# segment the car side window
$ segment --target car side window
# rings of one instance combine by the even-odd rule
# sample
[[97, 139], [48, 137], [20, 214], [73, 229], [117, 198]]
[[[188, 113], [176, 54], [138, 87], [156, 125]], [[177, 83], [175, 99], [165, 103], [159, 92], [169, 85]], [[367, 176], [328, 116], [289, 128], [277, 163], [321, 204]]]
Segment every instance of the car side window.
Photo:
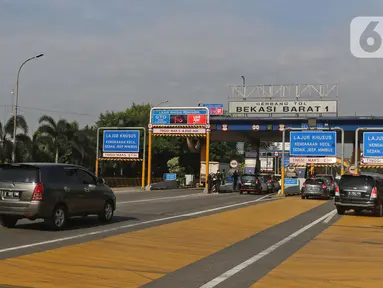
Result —
[[94, 176], [87, 172], [83, 170], [79, 169], [78, 171], [77, 169], [77, 175], [80, 180], [82, 184], [87, 184], [96, 185], [96, 180]]
[[75, 184], [79, 184], [80, 182], [77, 177], [76, 175], [76, 171], [73, 169], [65, 167], [50, 167], [43, 170], [42, 171], [42, 176], [43, 182], [50, 183], [56, 183]]
[[69, 168], [64, 168], [62, 173], [62, 177], [63, 181], [61, 181], [62, 183], [75, 184], [81, 184], [81, 182], [77, 175], [76, 170], [77, 169]]

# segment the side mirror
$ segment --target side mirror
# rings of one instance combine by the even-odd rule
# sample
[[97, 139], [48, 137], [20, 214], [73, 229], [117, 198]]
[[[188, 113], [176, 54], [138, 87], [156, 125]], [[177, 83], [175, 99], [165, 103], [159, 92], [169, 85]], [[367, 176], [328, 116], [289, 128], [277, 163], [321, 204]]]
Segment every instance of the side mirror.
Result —
[[99, 177], [97, 179], [97, 184], [101, 184], [99, 185], [104, 184], [105, 184], [105, 180], [103, 178]]

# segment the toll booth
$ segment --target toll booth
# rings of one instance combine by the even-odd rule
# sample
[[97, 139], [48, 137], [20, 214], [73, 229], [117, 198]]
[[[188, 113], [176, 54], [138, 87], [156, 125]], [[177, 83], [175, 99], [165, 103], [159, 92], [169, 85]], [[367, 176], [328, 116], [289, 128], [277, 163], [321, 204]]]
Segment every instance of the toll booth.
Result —
[[297, 178], [301, 178], [306, 179], [317, 174], [326, 174], [335, 176], [336, 174], [340, 174], [341, 166], [338, 162], [333, 164], [301, 164], [289, 165], [289, 167], [294, 167], [297, 175]]

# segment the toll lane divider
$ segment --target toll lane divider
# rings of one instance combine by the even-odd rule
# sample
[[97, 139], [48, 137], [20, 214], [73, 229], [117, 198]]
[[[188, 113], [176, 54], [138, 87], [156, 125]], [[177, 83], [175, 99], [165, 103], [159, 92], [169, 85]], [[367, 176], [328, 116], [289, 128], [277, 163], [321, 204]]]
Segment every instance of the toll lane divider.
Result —
[[244, 269], [258, 261], [268, 255], [288, 242], [292, 240], [308, 230], [319, 223], [325, 220], [329, 217], [333, 215], [336, 210], [333, 210], [302, 228], [291, 234], [287, 237], [252, 257], [229, 270], [200, 287], [201, 288], [212, 288], [218, 285]]

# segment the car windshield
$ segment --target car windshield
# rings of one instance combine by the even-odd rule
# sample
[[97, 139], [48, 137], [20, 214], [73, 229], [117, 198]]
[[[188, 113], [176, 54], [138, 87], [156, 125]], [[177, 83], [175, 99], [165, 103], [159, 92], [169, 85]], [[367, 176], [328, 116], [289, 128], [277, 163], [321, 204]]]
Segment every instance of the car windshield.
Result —
[[0, 166], [0, 181], [3, 182], [14, 182], [29, 183], [38, 182], [39, 178], [38, 168], [31, 166], [24, 165], [20, 166], [12, 165], [2, 165], [4, 166]]
[[250, 175], [246, 175], [242, 176], [242, 181], [245, 182], [255, 182], [257, 180], [256, 176]]
[[316, 178], [314, 179], [308, 179], [304, 182], [307, 184], [312, 185], [319, 185], [325, 183], [325, 179], [321, 178]]
[[373, 186], [375, 181], [373, 177], [364, 175], [357, 176], [347, 175], [343, 175], [341, 179], [340, 178], [339, 186]]
[[330, 175], [317, 175], [318, 178], [323, 178], [328, 180], [331, 181], [333, 180], [333, 177]]

